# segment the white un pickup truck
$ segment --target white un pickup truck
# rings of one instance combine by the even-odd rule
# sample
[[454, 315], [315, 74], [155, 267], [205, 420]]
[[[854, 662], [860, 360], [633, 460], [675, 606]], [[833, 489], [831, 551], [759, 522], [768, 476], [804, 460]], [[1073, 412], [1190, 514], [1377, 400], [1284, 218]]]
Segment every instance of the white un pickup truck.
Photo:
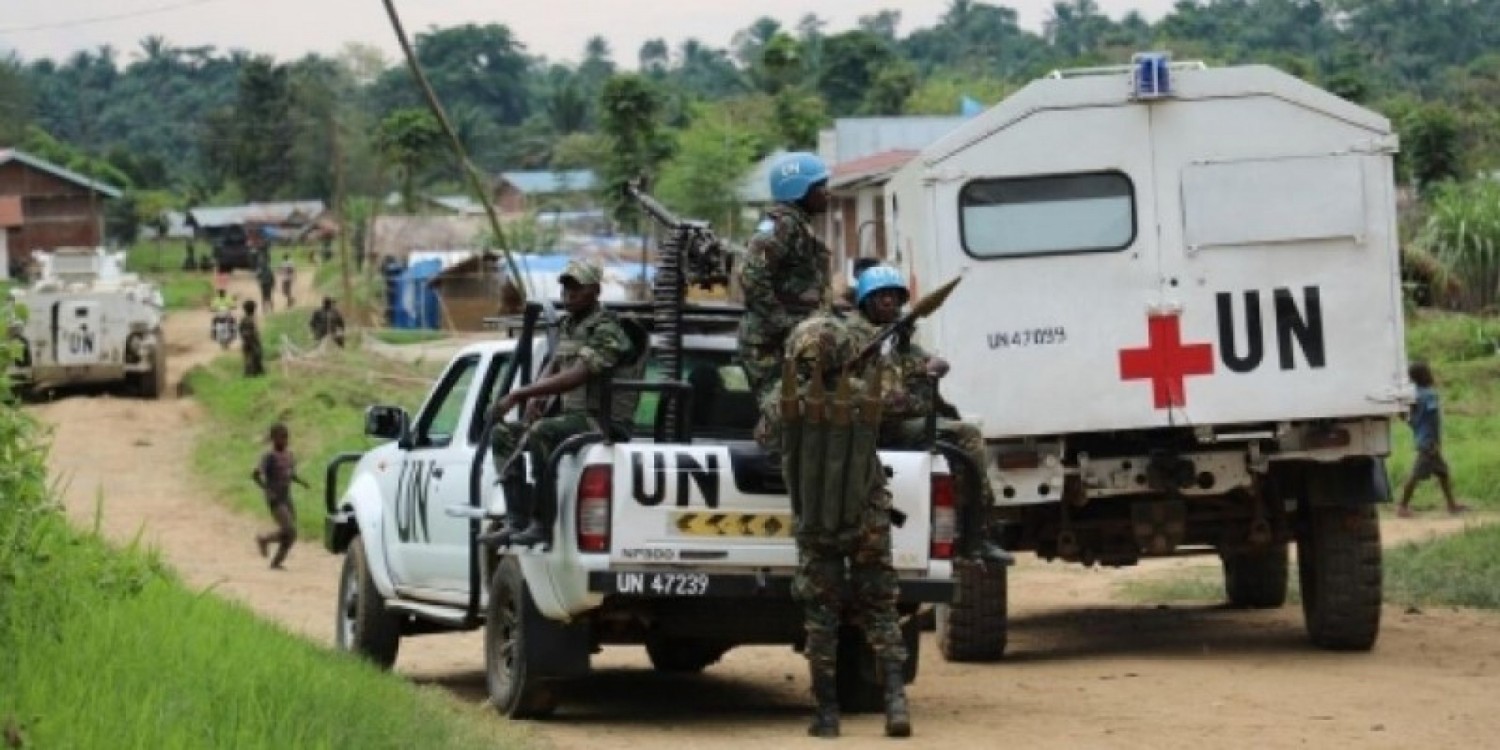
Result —
[[[648, 336], [627, 309], [625, 320], [651, 358], [643, 381], [609, 383], [607, 390], [631, 389], [642, 393], [633, 435], [584, 434], [566, 442], [532, 477], [541, 491], [554, 493], [558, 504], [552, 549], [541, 553], [496, 551], [480, 539], [500, 522], [506, 503], [484, 440], [483, 416], [508, 389], [535, 376], [543, 337], [535, 305], [524, 318], [519, 338], [472, 345], [456, 355], [414, 416], [394, 407], [371, 407], [366, 432], [391, 441], [365, 453], [340, 456], [328, 468], [326, 547], [345, 556], [337, 614], [337, 646], [389, 667], [404, 636], [485, 628], [485, 664], [493, 704], [512, 718], [545, 717], [558, 705], [564, 680], [588, 674], [591, 655], [606, 645], [644, 645], [655, 669], [698, 672], [741, 644], [800, 646], [804, 637], [802, 609], [788, 593], [797, 562], [789, 503], [780, 474], [749, 436], [758, 415], [742, 370], [732, 361], [737, 309], [690, 309], [672, 319], [676, 334]], [[910, 652], [906, 678], [916, 678], [918, 604], [951, 600], [955, 519], [948, 463], [935, 451], [881, 452], [896, 507], [907, 519], [893, 531], [894, 563], [900, 578], [900, 609]], [[882, 702], [872, 654], [859, 630], [841, 639], [840, 698], [848, 710], [878, 710]], [[339, 467], [355, 463], [346, 491], [335, 498]]]
[[[967, 269], [967, 281], [919, 331], [924, 343], [948, 356], [953, 368], [944, 390], [962, 413], [983, 423], [1004, 546], [1063, 561], [1124, 567], [1145, 558], [1198, 553], [1221, 557], [1227, 601], [1242, 607], [1280, 607], [1288, 594], [1288, 547], [1296, 544], [1305, 626], [1313, 644], [1330, 649], [1368, 650], [1377, 638], [1381, 609], [1381, 553], [1375, 503], [1387, 497], [1382, 459], [1390, 450], [1389, 423], [1408, 403], [1393, 164], [1397, 139], [1387, 119], [1268, 66], [1209, 68], [1143, 53], [1131, 66], [1062, 72], [1032, 83], [922, 151], [893, 177], [884, 196], [894, 254], [918, 288]], [[1003, 648], [1005, 572], [983, 585], [960, 581], [961, 596], [952, 611], [987, 624], [957, 640], [963, 658], [997, 658]]]

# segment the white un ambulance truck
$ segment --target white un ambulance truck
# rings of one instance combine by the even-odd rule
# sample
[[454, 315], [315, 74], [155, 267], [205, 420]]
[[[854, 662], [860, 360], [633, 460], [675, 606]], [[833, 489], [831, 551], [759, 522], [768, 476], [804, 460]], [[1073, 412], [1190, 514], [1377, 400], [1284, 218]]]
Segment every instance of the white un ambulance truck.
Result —
[[[1245, 607], [1280, 607], [1287, 596], [1288, 547], [1295, 542], [1307, 631], [1315, 644], [1329, 649], [1368, 650], [1378, 637], [1382, 572], [1375, 503], [1388, 497], [1381, 461], [1390, 448], [1389, 425], [1408, 400], [1392, 167], [1398, 144], [1387, 119], [1267, 66], [1204, 69], [1147, 53], [1128, 66], [1054, 74], [1031, 84], [922, 152], [893, 178], [885, 199], [897, 256], [919, 293], [958, 273], [967, 279], [918, 335], [953, 363], [944, 394], [983, 427], [998, 504], [993, 514], [1003, 543], [1054, 560], [1125, 567], [1146, 558], [1206, 552], [1221, 557], [1228, 602]], [[951, 659], [997, 658], [1005, 646], [1004, 574], [968, 572], [956, 604], [938, 613], [944, 647]]]

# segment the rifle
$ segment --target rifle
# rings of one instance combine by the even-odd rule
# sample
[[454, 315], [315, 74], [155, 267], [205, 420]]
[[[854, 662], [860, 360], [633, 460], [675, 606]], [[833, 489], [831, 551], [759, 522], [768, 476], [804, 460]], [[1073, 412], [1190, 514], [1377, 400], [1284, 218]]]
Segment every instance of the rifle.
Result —
[[906, 314], [896, 321], [888, 325], [865, 345], [850, 364], [850, 369], [857, 369], [877, 355], [885, 342], [897, 334], [909, 334], [918, 320], [929, 316], [944, 304], [963, 277], [961, 274], [919, 299]]

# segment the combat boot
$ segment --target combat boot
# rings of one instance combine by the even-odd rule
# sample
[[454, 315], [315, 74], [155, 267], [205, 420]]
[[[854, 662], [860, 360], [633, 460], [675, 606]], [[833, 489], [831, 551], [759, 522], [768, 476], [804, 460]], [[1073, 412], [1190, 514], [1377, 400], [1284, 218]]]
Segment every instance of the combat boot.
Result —
[[519, 471], [513, 468], [500, 482], [503, 489], [506, 502], [506, 509], [503, 526], [500, 530], [484, 535], [482, 541], [501, 547], [508, 547], [515, 543], [514, 539], [531, 526], [533, 513], [532, 490], [526, 483]]
[[1013, 566], [1016, 560], [1012, 554], [988, 539], [982, 539], [974, 545], [965, 556], [979, 563], [988, 563], [1006, 567]]
[[814, 717], [807, 731], [810, 736], [820, 738], [831, 739], [840, 737], [840, 719], [835, 674], [822, 674], [814, 666], [811, 671], [812, 681], [812, 692], [816, 703]]
[[911, 737], [912, 730], [905, 690], [904, 659], [886, 659], [883, 663], [885, 686], [885, 701], [886, 717], [885, 732], [886, 736], [896, 738]]
[[550, 525], [537, 520], [533, 520], [525, 529], [510, 537], [510, 544], [517, 547], [540, 548], [544, 550], [550, 547], [552, 540]]

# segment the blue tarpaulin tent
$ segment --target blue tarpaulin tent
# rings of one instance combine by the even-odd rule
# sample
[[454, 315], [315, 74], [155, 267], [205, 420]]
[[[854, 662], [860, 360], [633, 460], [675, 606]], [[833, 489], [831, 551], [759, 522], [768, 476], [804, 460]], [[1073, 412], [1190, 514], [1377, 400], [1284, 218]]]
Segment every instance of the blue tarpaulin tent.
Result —
[[396, 328], [420, 328], [435, 329], [440, 327], [442, 321], [438, 297], [428, 282], [444, 268], [441, 259], [428, 259], [412, 263], [401, 272], [392, 288], [388, 307], [392, 312], [392, 326]]

